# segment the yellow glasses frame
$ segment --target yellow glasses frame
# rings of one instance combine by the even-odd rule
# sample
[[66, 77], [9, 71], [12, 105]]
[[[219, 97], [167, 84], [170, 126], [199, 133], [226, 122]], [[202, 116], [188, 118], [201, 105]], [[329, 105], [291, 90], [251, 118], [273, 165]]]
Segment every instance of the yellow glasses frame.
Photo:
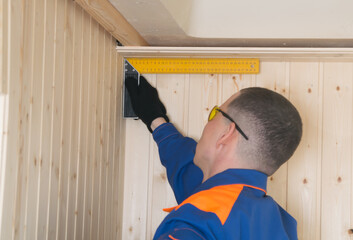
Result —
[[236, 128], [241, 135], [247, 140], [248, 140], [248, 138], [238, 125], [228, 114], [223, 111], [216, 105], [217, 106], [214, 106], [209, 115], [208, 120], [209, 121], [210, 121], [216, 116], [217, 112], [219, 112], [225, 117], [229, 120], [234, 123]]

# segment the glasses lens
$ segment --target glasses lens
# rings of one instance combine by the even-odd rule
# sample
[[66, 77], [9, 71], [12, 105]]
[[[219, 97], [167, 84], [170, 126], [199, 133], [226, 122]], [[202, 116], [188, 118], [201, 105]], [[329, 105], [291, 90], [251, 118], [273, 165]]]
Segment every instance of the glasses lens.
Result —
[[208, 120], [211, 121], [215, 116], [217, 112], [217, 106], [213, 107], [213, 108], [210, 113], [209, 116]]

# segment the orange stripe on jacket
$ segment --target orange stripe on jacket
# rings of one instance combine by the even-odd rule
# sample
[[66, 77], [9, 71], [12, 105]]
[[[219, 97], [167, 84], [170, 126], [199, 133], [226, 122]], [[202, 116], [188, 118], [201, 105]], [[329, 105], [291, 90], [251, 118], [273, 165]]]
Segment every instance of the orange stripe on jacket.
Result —
[[178, 209], [185, 204], [191, 204], [202, 211], [215, 213], [220, 220], [223, 225], [227, 219], [230, 213], [233, 206], [242, 190], [244, 186], [254, 188], [265, 192], [266, 193], [263, 189], [248, 185], [240, 184], [232, 184], [230, 185], [225, 185], [217, 186], [207, 190], [201, 191], [192, 195], [181, 203], [181, 204], [175, 207], [163, 209], [164, 211], [169, 212], [173, 211]]
[[172, 239], [173, 240], [179, 240], [173, 237], [174, 236], [169, 235], [168, 237]]

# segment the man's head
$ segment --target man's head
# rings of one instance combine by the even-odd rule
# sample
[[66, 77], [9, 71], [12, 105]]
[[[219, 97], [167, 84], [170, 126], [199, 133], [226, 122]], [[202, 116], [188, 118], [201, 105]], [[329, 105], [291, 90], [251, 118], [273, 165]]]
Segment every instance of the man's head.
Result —
[[[262, 172], [268, 175], [272, 175], [276, 170], [292, 156], [300, 141], [302, 134], [302, 124], [300, 116], [295, 107], [285, 98], [277, 93], [267, 89], [254, 87], [244, 89], [230, 97], [225, 103], [220, 106], [220, 109], [229, 115], [234, 121], [234, 123], [219, 113], [210, 121], [206, 124], [197, 147], [194, 162], [203, 170], [206, 179], [217, 173], [225, 170], [229, 168], [239, 168], [254, 169]], [[235, 122], [248, 138], [248, 140], [238, 132], [235, 126]]]

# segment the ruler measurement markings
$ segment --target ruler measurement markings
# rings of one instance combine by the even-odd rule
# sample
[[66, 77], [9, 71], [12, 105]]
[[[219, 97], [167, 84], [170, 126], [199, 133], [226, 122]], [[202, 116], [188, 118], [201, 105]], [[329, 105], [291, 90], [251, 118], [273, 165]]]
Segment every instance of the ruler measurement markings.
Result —
[[157, 58], [145, 58], [141, 59], [137, 58], [128, 58], [129, 62], [141, 73], [239, 73], [237, 74], [248, 73], [253, 74], [259, 72], [259, 59], [200, 59], [193, 58], [187, 59]]

